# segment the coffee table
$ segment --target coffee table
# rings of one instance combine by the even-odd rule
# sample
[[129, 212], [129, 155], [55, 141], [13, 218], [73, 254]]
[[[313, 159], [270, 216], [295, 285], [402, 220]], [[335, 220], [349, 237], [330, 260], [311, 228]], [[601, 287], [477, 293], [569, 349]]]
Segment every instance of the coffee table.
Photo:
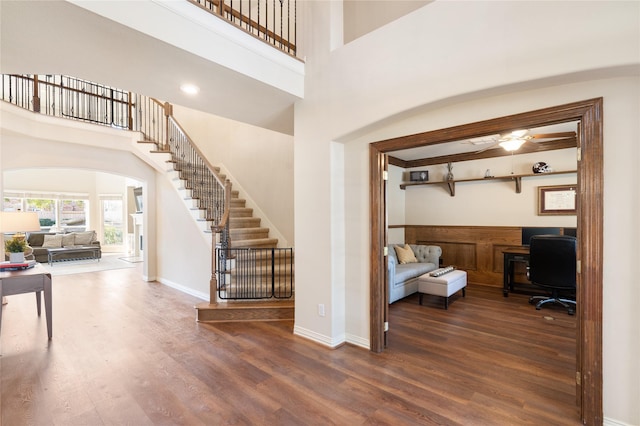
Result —
[[72, 260], [92, 259], [100, 261], [99, 254], [99, 248], [95, 247], [85, 246], [73, 246], [75, 247], [51, 248], [47, 249], [48, 253], [48, 262], [50, 266], [54, 262], [64, 260], [70, 260], [68, 259], [60, 259], [60, 256], [64, 254], [84, 254], [88, 253], [92, 256], [84, 256], [80, 258]]
[[418, 278], [419, 303], [422, 305], [423, 294], [440, 296], [444, 298], [444, 308], [448, 310], [449, 304], [449, 297], [461, 290], [464, 298], [466, 296], [467, 274], [465, 270], [454, 270], [438, 277], [433, 277], [428, 273], [424, 274]]

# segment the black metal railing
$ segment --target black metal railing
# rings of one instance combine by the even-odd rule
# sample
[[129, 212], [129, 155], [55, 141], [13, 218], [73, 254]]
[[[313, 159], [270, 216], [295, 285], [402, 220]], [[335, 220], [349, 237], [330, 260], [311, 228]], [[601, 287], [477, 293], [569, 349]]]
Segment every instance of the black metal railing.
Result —
[[[185, 182], [185, 188], [191, 192], [191, 198], [197, 201], [198, 208], [205, 211], [205, 219], [213, 224], [212, 229], [216, 232], [221, 232], [229, 226], [228, 214], [229, 216], [231, 186], [230, 182], [221, 178], [218, 172], [206, 159], [172, 116], [167, 116], [168, 142], [167, 146], [174, 164], [174, 169], [179, 173], [179, 177]], [[223, 243], [227, 246], [230, 242], [228, 236]]]
[[293, 248], [216, 248], [218, 296], [221, 299], [288, 299], [293, 297], [293, 284], [294, 280], [293, 261]]
[[297, 30], [297, 0], [187, 0], [237, 26], [258, 38], [262, 39], [290, 55], [296, 56]]
[[2, 100], [9, 102], [23, 108], [48, 115], [90, 122], [92, 123], [133, 130], [134, 125], [132, 110], [131, 93], [118, 89], [67, 76], [55, 75], [21, 75], [3, 74], [2, 79]]

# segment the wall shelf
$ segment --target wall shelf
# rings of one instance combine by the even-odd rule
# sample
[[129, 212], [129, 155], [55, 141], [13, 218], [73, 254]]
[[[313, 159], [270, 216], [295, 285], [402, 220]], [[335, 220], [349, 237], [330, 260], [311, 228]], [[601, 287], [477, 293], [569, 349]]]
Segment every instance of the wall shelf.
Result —
[[568, 171], [563, 171], [534, 174], [524, 174], [500, 176], [464, 179], [459, 179], [448, 181], [437, 181], [417, 182], [413, 182], [400, 184], [400, 189], [405, 190], [407, 187], [440, 184], [438, 185], [445, 185], [448, 187], [451, 197], [455, 196], [455, 183], [460, 182], [489, 181], [493, 180], [508, 181], [510, 180], [515, 182], [515, 193], [521, 193], [521, 182], [522, 178], [537, 177], [550, 175], [567, 174], [576, 173], [578, 170], [570, 170]]

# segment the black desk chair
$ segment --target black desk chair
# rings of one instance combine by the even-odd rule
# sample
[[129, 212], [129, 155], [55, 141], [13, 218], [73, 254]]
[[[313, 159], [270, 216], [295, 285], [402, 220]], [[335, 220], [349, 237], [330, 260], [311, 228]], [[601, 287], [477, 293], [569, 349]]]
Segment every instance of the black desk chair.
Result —
[[[537, 301], [536, 309], [540, 310], [542, 306], [548, 303], [557, 303], [568, 309], [568, 315], [574, 315], [576, 305], [575, 297], [576, 285], [576, 237], [564, 235], [538, 235], [530, 238], [530, 258], [528, 272], [528, 277], [533, 284], [550, 290], [551, 294], [546, 296], [534, 296], [528, 301], [533, 304]], [[573, 299], [559, 297], [561, 293], [573, 295]]]

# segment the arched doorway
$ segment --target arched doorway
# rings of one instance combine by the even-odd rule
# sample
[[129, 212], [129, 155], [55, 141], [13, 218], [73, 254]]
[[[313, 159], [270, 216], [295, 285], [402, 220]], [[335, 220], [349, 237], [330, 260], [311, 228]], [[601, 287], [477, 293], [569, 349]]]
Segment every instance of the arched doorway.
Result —
[[387, 165], [385, 153], [398, 150], [436, 144], [502, 132], [509, 129], [538, 127], [571, 121], [580, 121], [578, 140], [578, 200], [577, 221], [579, 233], [578, 238], [578, 275], [577, 308], [578, 320], [577, 381], [582, 421], [586, 424], [601, 424], [603, 420], [602, 403], [602, 287], [603, 235], [603, 151], [602, 129], [603, 103], [602, 97], [489, 120], [372, 143], [370, 147], [370, 218], [371, 240], [370, 265], [370, 334], [371, 350], [378, 353], [384, 350], [386, 314], [388, 308], [386, 298], [386, 265], [383, 249], [387, 245], [386, 236], [385, 194], [384, 173]]

